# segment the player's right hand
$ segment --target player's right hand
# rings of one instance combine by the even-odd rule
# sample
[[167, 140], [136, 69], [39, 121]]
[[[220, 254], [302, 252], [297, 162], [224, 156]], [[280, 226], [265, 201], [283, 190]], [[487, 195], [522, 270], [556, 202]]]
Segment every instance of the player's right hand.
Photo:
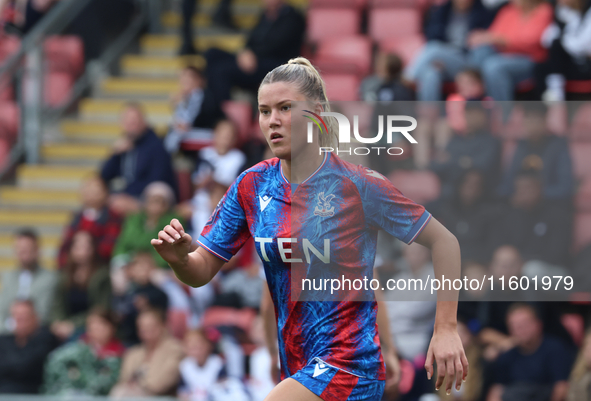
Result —
[[177, 219], [173, 219], [170, 224], [164, 227], [158, 234], [158, 239], [152, 239], [151, 243], [156, 250], [165, 261], [173, 268], [187, 265], [188, 261], [188, 256], [191, 251], [192, 239], [190, 235], [185, 232], [182, 225]]

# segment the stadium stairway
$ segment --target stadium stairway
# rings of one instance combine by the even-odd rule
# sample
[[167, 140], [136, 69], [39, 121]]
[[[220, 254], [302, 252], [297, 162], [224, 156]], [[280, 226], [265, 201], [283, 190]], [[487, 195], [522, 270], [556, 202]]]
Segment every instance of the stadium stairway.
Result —
[[[49, 268], [55, 268], [57, 249], [64, 226], [69, 220], [72, 212], [79, 207], [78, 189], [82, 179], [97, 170], [102, 160], [109, 156], [112, 143], [120, 134], [118, 119], [124, 103], [128, 101], [139, 101], [144, 105], [149, 121], [162, 136], [171, 118], [171, 111], [168, 101], [170, 94], [177, 90], [177, 77], [181, 67], [189, 63], [199, 66], [204, 66], [204, 60], [198, 56], [187, 59], [176, 56], [181, 43], [178, 34], [181, 17], [177, 12], [165, 12], [162, 16], [163, 34], [154, 35], [148, 34], [140, 38], [140, 54], [125, 54], [120, 61], [121, 76], [106, 77], [97, 85], [92, 96], [81, 100], [76, 117], [63, 119], [53, 134], [44, 133], [41, 150], [41, 163], [37, 165], [20, 165], [17, 170], [15, 185], [0, 185], [0, 270], [16, 268], [11, 236], [17, 227], [28, 226], [36, 228], [41, 236], [42, 264]], [[194, 22], [197, 34], [196, 46], [201, 52], [213, 46], [233, 52], [241, 48], [245, 41], [245, 32], [255, 24], [261, 9], [260, 0], [234, 0], [232, 6], [236, 25], [242, 30], [238, 33], [218, 28], [211, 25], [211, 16], [217, 4], [217, 0], [202, 0]], [[301, 9], [307, 5], [307, 0], [290, 0]]]

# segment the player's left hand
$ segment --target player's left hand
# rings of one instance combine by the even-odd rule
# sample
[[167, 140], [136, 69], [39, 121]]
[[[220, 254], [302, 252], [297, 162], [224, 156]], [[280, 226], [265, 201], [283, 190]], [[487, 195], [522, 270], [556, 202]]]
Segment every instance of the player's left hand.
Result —
[[400, 378], [401, 371], [398, 357], [394, 351], [391, 350], [387, 352], [383, 352], [383, 355], [386, 367], [386, 381], [385, 386], [386, 392], [394, 388], [398, 385]]
[[462, 381], [465, 381], [468, 374], [468, 361], [466, 357], [462, 343], [456, 328], [448, 327], [444, 328], [436, 328], [430, 343], [425, 364], [429, 381], [433, 375], [433, 363], [436, 362], [437, 366], [437, 380], [435, 384], [436, 391], [440, 389], [445, 379], [446, 383], [446, 393], [451, 395], [451, 390], [454, 378], [456, 390], [460, 390]]

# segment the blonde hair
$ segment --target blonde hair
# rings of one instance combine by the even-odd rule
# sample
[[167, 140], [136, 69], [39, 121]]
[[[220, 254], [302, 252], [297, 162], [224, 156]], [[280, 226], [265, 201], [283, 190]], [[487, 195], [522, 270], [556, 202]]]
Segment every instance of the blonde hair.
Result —
[[588, 329], [585, 335], [583, 344], [580, 350], [571, 373], [570, 380], [571, 382], [575, 382], [581, 380], [586, 373], [590, 370], [585, 359], [585, 355], [584, 354], [586, 346], [591, 346], [591, 329]]
[[[289, 62], [277, 67], [268, 73], [261, 83], [259, 89], [264, 85], [279, 82], [289, 83], [295, 85], [299, 92], [303, 95], [310, 101], [319, 103], [322, 107], [324, 112], [330, 112], [330, 105], [327, 97], [325, 84], [318, 70], [313, 66], [309, 60], [303, 57], [298, 57], [287, 61]], [[319, 135], [319, 144], [323, 147], [338, 147], [337, 130], [337, 124], [334, 118], [330, 117], [324, 117], [328, 130], [327, 135]]]

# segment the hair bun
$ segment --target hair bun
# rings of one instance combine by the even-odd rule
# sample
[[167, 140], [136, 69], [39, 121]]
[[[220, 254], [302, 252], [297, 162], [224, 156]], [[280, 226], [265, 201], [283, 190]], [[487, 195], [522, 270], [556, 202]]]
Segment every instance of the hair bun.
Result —
[[291, 64], [300, 65], [314, 69], [313, 65], [312, 64], [307, 58], [303, 57], [299, 57], [291, 59], [290, 59], [287, 64]]

